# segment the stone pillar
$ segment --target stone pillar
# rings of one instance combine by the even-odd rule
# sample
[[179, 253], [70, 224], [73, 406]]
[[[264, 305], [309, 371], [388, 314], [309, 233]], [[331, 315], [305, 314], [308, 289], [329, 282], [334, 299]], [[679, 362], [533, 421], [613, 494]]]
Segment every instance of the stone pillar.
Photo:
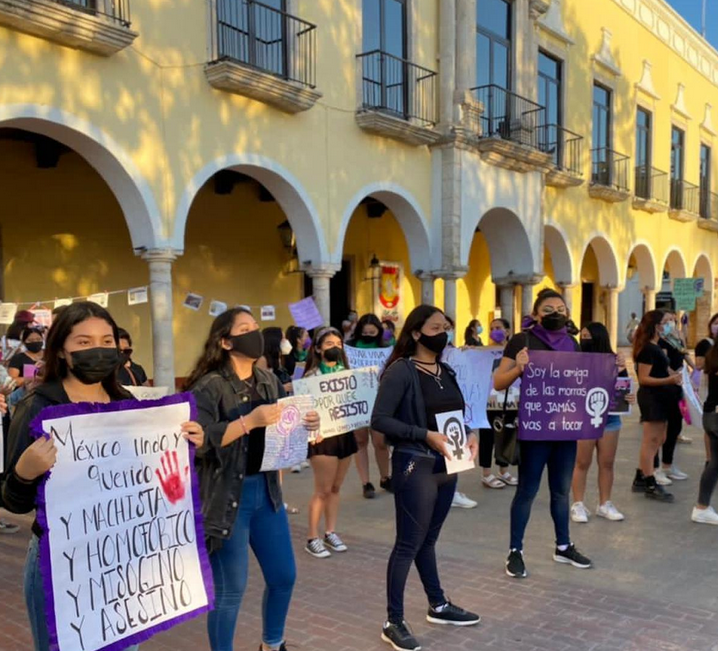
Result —
[[313, 297], [317, 305], [317, 307], [323, 319], [324, 325], [330, 325], [330, 280], [336, 274], [337, 268], [312, 268], [305, 271], [312, 279], [312, 285]]
[[651, 289], [645, 288], [643, 291], [645, 302], [645, 306], [644, 308], [645, 312], [651, 311], [656, 309], [656, 289]]
[[435, 278], [433, 274], [425, 272], [419, 272], [416, 277], [422, 282], [421, 291], [421, 304], [434, 305], [435, 297], [435, 289], [434, 284]]
[[149, 287], [149, 296], [152, 331], [153, 365], [153, 381], [155, 386], [169, 387], [170, 393], [174, 393], [175, 387], [173, 316], [172, 264], [178, 255], [171, 249], [151, 249], [142, 253], [142, 258], [148, 263], [150, 280]]
[[618, 307], [619, 301], [619, 293], [617, 288], [613, 287], [607, 287], [607, 304], [608, 320], [607, 327], [612, 348], [616, 351], [618, 344], [618, 323], [619, 313]]
[[499, 284], [500, 300], [500, 307], [503, 318], [509, 321], [511, 331], [516, 332], [520, 330], [520, 324], [516, 323], [514, 309], [515, 302], [514, 295], [514, 284]]
[[456, 277], [446, 277], [444, 280], [444, 311], [456, 324], [457, 310], [457, 302]]
[[439, 98], [440, 124], [447, 132], [455, 121], [454, 90], [456, 86], [456, 0], [441, 0], [440, 5], [439, 61]]
[[[577, 285], [571, 284], [560, 283], [559, 286], [562, 290], [563, 297], [569, 314], [576, 325], [578, 325], [576, 318], [577, 316], [574, 312], [573, 291], [576, 286]], [[580, 313], [577, 318], [580, 322]]]
[[462, 103], [465, 92], [476, 85], [476, 12], [476, 0], [456, 0], [456, 88], [458, 101]]
[[522, 320], [524, 316], [530, 315], [533, 310], [533, 305], [534, 301], [533, 296], [533, 284], [521, 284], [521, 309], [520, 320]]

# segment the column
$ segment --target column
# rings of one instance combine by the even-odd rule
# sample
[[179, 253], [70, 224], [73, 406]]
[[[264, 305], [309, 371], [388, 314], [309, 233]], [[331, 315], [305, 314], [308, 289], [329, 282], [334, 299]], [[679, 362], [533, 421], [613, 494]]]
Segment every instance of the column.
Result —
[[312, 278], [312, 284], [313, 296], [325, 325], [330, 325], [330, 280], [337, 273], [335, 269], [318, 268], [307, 270], [308, 275]]
[[617, 288], [613, 287], [607, 287], [608, 315], [608, 320], [607, 327], [612, 347], [616, 351], [618, 343], [618, 313], [619, 293]]
[[521, 310], [520, 319], [522, 320], [524, 316], [530, 315], [533, 311], [533, 305], [534, 301], [533, 296], [533, 284], [521, 283]]
[[434, 305], [435, 298], [434, 283], [435, 279], [434, 275], [426, 272], [416, 273], [416, 277], [421, 281], [421, 300], [422, 304], [430, 305]]
[[150, 286], [149, 296], [152, 331], [153, 363], [153, 381], [155, 386], [167, 386], [172, 394], [175, 390], [173, 322], [172, 264], [177, 256], [172, 249], [152, 249], [142, 253], [142, 257], [149, 265]]
[[655, 310], [656, 304], [656, 290], [654, 289], [645, 288], [643, 291], [645, 303], [645, 312]]
[[456, 324], [457, 314], [457, 302], [456, 277], [444, 277], [444, 311]]
[[[579, 318], [581, 316], [574, 313], [573, 290], [577, 286], [573, 284], [559, 283], [559, 286], [562, 290], [563, 297], [569, 314], [574, 322], [576, 324], [577, 315]], [[580, 322], [580, 318], [578, 319]]]
[[454, 123], [454, 97], [456, 66], [456, 0], [441, 0], [440, 5], [440, 36], [439, 85], [440, 124], [448, 131], [450, 125]]
[[520, 328], [520, 324], [515, 324], [514, 303], [515, 305], [514, 292], [514, 284], [502, 284], [497, 286], [499, 286], [500, 296], [500, 307], [503, 318], [509, 321], [510, 327], [513, 332], [517, 332]]
[[476, 74], [476, 0], [456, 0], [456, 88], [458, 101], [462, 101], [466, 91], [475, 86]]

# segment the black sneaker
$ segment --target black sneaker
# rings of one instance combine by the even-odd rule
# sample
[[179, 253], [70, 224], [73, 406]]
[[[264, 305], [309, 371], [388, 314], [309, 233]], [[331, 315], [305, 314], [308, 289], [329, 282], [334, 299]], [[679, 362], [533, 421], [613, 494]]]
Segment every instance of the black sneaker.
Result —
[[380, 487], [384, 490], [390, 493], [393, 493], [393, 488], [392, 481], [391, 477], [385, 477], [380, 480]]
[[573, 543], [571, 543], [566, 550], [561, 551], [558, 547], [555, 550], [553, 557], [554, 561], [561, 563], [568, 563], [575, 567], [582, 569], [588, 569], [592, 565], [591, 560], [579, 552]]
[[384, 625], [382, 630], [381, 639], [389, 644], [397, 651], [421, 651], [421, 647], [408, 628], [406, 621], [399, 623], [395, 623], [387, 621]]
[[367, 482], [369, 483], [363, 485], [363, 497], [367, 499], [373, 499], [375, 496], [375, 488], [371, 482]]
[[644, 494], [646, 498], [662, 502], [671, 503], [674, 501], [674, 495], [666, 491], [664, 487], [656, 483], [655, 477], [646, 478], [646, 485], [644, 490]]
[[428, 608], [427, 621], [434, 624], [462, 626], [468, 626], [478, 624], [481, 619], [479, 615], [465, 610], [448, 601], [440, 606]]
[[640, 469], [636, 469], [636, 474], [632, 486], [632, 491], [638, 493], [644, 492], [646, 487], [646, 479], [644, 475]]
[[518, 550], [511, 550], [506, 562], [506, 574], [511, 577], [516, 578], [525, 578], [527, 574], [522, 552]]

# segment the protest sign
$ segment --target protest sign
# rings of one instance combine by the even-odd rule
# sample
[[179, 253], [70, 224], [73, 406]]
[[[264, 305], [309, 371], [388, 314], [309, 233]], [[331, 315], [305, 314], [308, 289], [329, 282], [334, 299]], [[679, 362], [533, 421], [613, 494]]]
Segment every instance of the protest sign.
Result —
[[616, 379], [614, 391], [609, 410], [609, 415], [616, 415], [620, 416], [631, 415], [631, 404], [627, 403], [626, 396], [632, 392], [632, 382], [630, 378], [626, 377], [617, 377]]
[[363, 368], [322, 375], [313, 376], [294, 381], [293, 386], [295, 394], [300, 395], [308, 394], [314, 397], [314, 409], [319, 413], [321, 420], [320, 434], [326, 439], [360, 428], [369, 426], [372, 412], [378, 389], [378, 368], [374, 367]]
[[260, 307], [260, 317], [262, 321], [272, 321], [276, 319], [276, 313], [275, 306], [271, 305], [265, 305]]
[[140, 287], [132, 288], [128, 289], [127, 293], [127, 297], [128, 305], [131, 306], [143, 304], [148, 303], [148, 289], [145, 285], [145, 287]]
[[394, 347], [372, 348], [358, 348], [346, 345], [345, 344], [344, 348], [350, 368], [362, 368], [375, 366], [382, 370]]
[[313, 298], [311, 296], [294, 303], [290, 303], [288, 307], [296, 325], [302, 328], [309, 330], [322, 326], [324, 321], [319, 311]]
[[456, 373], [457, 380], [465, 401], [465, 415], [466, 423], [471, 429], [490, 428], [486, 412], [491, 383], [492, 371], [494, 360], [494, 351], [489, 350], [473, 349], [462, 350], [450, 347], [444, 354], [443, 359]]
[[597, 439], [602, 436], [614, 389], [617, 370], [615, 355], [590, 353], [573, 353], [532, 350], [529, 355], [530, 361], [523, 374], [519, 410], [519, 440], [559, 441], [564, 440]]
[[440, 432], [447, 436], [449, 442], [446, 447], [451, 458], [445, 458], [445, 461], [448, 474], [453, 474], [474, 468], [475, 464], [471, 459], [471, 453], [468, 447], [468, 442], [465, 423], [465, 416], [462, 412], [458, 411], [447, 412], [436, 415], [437, 427]]
[[180, 394], [149, 403], [126, 401], [107, 404], [78, 403], [48, 407], [31, 424], [36, 436], [51, 435], [56, 443], [57, 461], [38, 488], [37, 517], [44, 534], [40, 541], [40, 559], [51, 648], [61, 651], [90, 651], [123, 649], [210, 609], [213, 604], [213, 584], [203, 532], [197, 478], [194, 471], [194, 448], [181, 436], [181, 423], [195, 419], [194, 400], [190, 394]]
[[52, 312], [48, 309], [43, 308], [41, 309], [35, 309], [31, 310], [33, 314], [35, 323], [43, 327], [47, 328], [51, 327], [52, 323]]
[[23, 373], [22, 377], [25, 379], [30, 379], [34, 378], [37, 374], [38, 370], [39, 370], [37, 364], [23, 364]]
[[266, 428], [265, 433], [265, 447], [263, 459], [260, 471], [263, 472], [288, 468], [306, 460], [310, 434], [302, 422], [307, 412], [312, 410], [314, 401], [311, 395], [297, 395], [280, 399], [277, 403], [282, 410], [279, 422]]
[[294, 372], [292, 376], [292, 380], [298, 380], [302, 378], [304, 374], [306, 363], [304, 362], [297, 362], [295, 366]]
[[166, 397], [169, 393], [169, 387], [143, 386], [139, 386], [127, 385], [122, 388], [124, 388], [139, 400], [154, 400]]
[[15, 315], [17, 311], [17, 303], [0, 303], [0, 325], [10, 325], [13, 323]]
[[682, 367], [683, 389], [683, 396], [685, 400], [689, 418], [684, 418], [687, 423], [698, 427], [702, 427], [703, 410], [703, 406], [690, 381], [690, 373], [686, 364]]
[[673, 295], [676, 304], [675, 309], [678, 311], [693, 311], [696, 307], [696, 284], [694, 278], [677, 278], [674, 280]]

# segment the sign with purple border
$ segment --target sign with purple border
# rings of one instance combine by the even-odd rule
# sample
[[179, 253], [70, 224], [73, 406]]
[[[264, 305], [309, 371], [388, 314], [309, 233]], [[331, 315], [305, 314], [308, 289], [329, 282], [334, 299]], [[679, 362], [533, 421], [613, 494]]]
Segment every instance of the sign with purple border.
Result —
[[529, 351], [530, 361], [522, 375], [518, 439], [530, 441], [556, 441], [590, 439], [597, 439], [602, 436], [614, 390], [617, 371], [615, 355], [607, 354], [542, 351]]
[[76, 403], [45, 408], [31, 424], [34, 436], [53, 436], [57, 450], [57, 462], [38, 486], [37, 517], [44, 534], [40, 540], [40, 569], [42, 573], [51, 650], [64, 651], [119, 651], [213, 608], [214, 599], [212, 576], [203, 533], [198, 480], [194, 470], [194, 448], [181, 435], [181, 423], [196, 419], [196, 407], [191, 394], [180, 394], [153, 401], [124, 401], [107, 404]]

